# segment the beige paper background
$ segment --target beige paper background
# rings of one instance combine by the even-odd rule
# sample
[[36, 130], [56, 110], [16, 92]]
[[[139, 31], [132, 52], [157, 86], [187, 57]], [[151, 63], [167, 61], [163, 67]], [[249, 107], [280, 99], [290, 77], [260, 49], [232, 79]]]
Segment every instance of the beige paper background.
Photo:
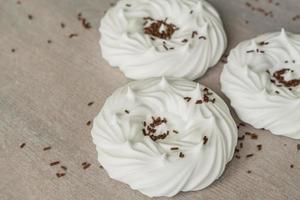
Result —
[[[126, 185], [110, 179], [104, 170], [99, 168], [96, 151], [91, 139], [90, 128], [85, 123], [94, 117], [102, 106], [106, 98], [117, 88], [127, 82], [124, 76], [115, 68], [111, 68], [102, 58], [98, 44], [99, 36], [98, 30], [99, 21], [112, 2], [104, 0], [21, 0], [21, 5], [15, 0], [0, 0], [0, 200], [7, 200], [134, 200], [149, 199], [140, 193], [132, 190]], [[300, 151], [297, 152], [296, 144], [300, 142], [286, 138], [273, 136], [266, 131], [256, 130], [250, 127], [243, 127], [240, 131], [240, 135], [247, 131], [255, 131], [259, 137], [257, 141], [249, 139], [243, 141], [244, 147], [239, 154], [241, 159], [233, 159], [220, 179], [203, 191], [182, 193], [172, 198], [178, 200], [190, 200], [194, 199], [217, 200], [226, 199], [235, 200], [239, 199], [248, 200], [261, 199], [266, 200], [300, 199]], [[242, 0], [209, 0], [221, 14], [228, 34], [229, 48], [235, 46], [238, 42], [268, 31], [278, 31], [285, 26], [287, 30], [300, 33], [300, 21], [292, 21], [293, 16], [299, 14], [300, 6], [299, 0], [290, 0], [280, 1], [280, 5], [268, 4], [269, 0], [248, 1], [274, 13], [274, 18], [264, 16], [257, 11], [251, 11]], [[224, 97], [220, 91], [219, 78], [223, 65], [219, 64], [207, 73], [200, 81]], [[67, 176], [57, 179], [54, 173], [61, 171], [58, 166], [49, 167], [49, 162], [60, 160], [62, 164], [68, 167]], [[91, 22], [93, 28], [88, 31], [83, 28], [77, 18], [79, 11]], [[90, 168], [83, 170], [80, 164], [85, 161], [92, 163]], [[263, 151], [257, 152], [256, 144], [263, 144]], [[48, 145], [53, 146], [49, 152], [41, 150]], [[79, 37], [67, 38], [70, 33], [77, 33]], [[245, 154], [255, 153], [252, 158], [245, 159]], [[89, 101], [96, 101], [92, 107], [86, 106]], [[18, 147], [25, 141], [26, 145], [22, 150]], [[67, 26], [63, 29], [59, 26], [62, 21]], [[33, 20], [28, 19], [27, 14], [33, 15]], [[10, 52], [12, 48], [16, 49], [15, 53]], [[289, 167], [294, 163], [294, 169]], [[253, 170], [250, 175], [247, 170]], [[46, 43], [50, 38], [51, 44]]]

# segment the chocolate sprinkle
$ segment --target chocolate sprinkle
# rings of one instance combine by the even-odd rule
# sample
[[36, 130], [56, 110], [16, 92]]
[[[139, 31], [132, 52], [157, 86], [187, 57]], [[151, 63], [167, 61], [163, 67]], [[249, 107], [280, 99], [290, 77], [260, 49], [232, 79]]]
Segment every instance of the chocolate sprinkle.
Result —
[[59, 178], [65, 176], [65, 173], [56, 173], [57, 178]]
[[246, 157], [248, 158], [254, 156], [254, 154], [247, 154]]
[[44, 147], [43, 150], [44, 151], [50, 150], [51, 148], [51, 146], [47, 146], [49, 147]]
[[27, 143], [22, 143], [20, 146], [20, 148], [24, 148], [26, 144]]
[[176, 147], [172, 147], [169, 149], [174, 150], [178, 150], [180, 148]]
[[90, 119], [86, 124], [88, 126], [90, 126], [92, 122], [91, 121]]
[[182, 159], [185, 155], [181, 152], [179, 154], [180, 159], [181, 157]]
[[51, 163], [50, 162], [50, 166], [54, 166], [59, 164], [61, 162], [59, 161], [55, 161]]
[[263, 150], [262, 149], [262, 145], [261, 144], [257, 145], [258, 152], [259, 151]]
[[71, 33], [69, 36], [69, 38], [77, 37], [79, 35], [75, 33]]
[[204, 136], [203, 139], [203, 145], [207, 145], [205, 144], [209, 141], [208, 140], [207, 136]]
[[92, 106], [94, 103], [94, 101], [91, 102], [90, 103], [89, 101], [88, 106]]
[[91, 165], [91, 164], [87, 162], [83, 162], [82, 165], [84, 170], [90, 167]]
[[127, 114], [131, 113], [126, 109], [125, 108], [125, 113]]

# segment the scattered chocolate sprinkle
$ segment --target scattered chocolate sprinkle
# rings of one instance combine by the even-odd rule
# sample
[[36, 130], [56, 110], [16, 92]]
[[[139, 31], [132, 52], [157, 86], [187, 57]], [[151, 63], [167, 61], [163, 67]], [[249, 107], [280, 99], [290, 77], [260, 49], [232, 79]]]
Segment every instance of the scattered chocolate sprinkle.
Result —
[[236, 155], [234, 156], [238, 159], [242, 158], [238, 155]]
[[245, 139], [245, 135], [241, 135], [243, 136], [239, 136], [238, 139], [239, 140], [244, 140]]
[[279, 91], [275, 91], [276, 94], [280, 94], [280, 92]]
[[59, 161], [55, 161], [51, 163], [50, 162], [50, 166], [54, 166], [59, 164], [61, 162]]
[[191, 97], [184, 97], [184, 101], [185, 99], [188, 103], [191, 99]]
[[183, 39], [182, 41], [183, 43], [187, 43], [188, 41], [188, 39]]
[[103, 166], [101, 165], [100, 164], [99, 168], [103, 169]]
[[65, 25], [62, 21], [60, 24], [61, 28], [65, 28]]
[[164, 44], [163, 46], [166, 51], [168, 51], [168, 47]]
[[292, 164], [291, 163], [290, 168], [294, 168], [294, 165]]
[[248, 158], [253, 156], [255, 154], [247, 154], [246, 157]]
[[92, 101], [88, 103], [88, 106], [92, 106], [94, 103], [94, 101]]
[[27, 143], [22, 143], [20, 146], [20, 148], [24, 148], [26, 144]]
[[191, 38], [194, 38], [197, 34], [198, 36], [198, 32], [197, 31], [193, 31], [192, 34]]
[[47, 43], [50, 43], [48, 44], [52, 43], [52, 40], [47, 40]]
[[86, 124], [88, 126], [90, 126], [92, 122], [91, 121], [90, 119]]
[[43, 150], [43, 151], [47, 151], [51, 149], [53, 147], [49, 146], [48, 147], [44, 147]]
[[250, 137], [252, 138], [250, 139], [256, 139], [254, 140], [258, 139], [258, 135], [254, 133], [252, 133]]
[[241, 151], [237, 148], [235, 150], [235, 152], [239, 153], [237, 152]]
[[250, 50], [245, 53], [251, 53], [256, 52], [254, 50]]
[[261, 144], [257, 145], [258, 152], [259, 151], [263, 150], [262, 149], [262, 145]]
[[131, 113], [126, 109], [125, 108], [125, 113], [127, 114]]
[[247, 172], [249, 175], [252, 171], [251, 170], [247, 170]]
[[67, 167], [62, 165], [61, 168], [65, 171], [67, 171]]
[[243, 148], [243, 143], [241, 142], [240, 144], [240, 148]]
[[131, 4], [126, 4], [127, 7], [131, 7]]
[[13, 48], [11, 50], [12, 54], [13, 53], [17, 50]]
[[56, 173], [57, 178], [59, 178], [65, 176], [65, 173]]
[[300, 150], [300, 144], [297, 144], [297, 150]]
[[179, 148], [177, 147], [172, 147], [169, 149], [174, 150], [179, 150]]
[[75, 33], [71, 33], [69, 36], [69, 38], [77, 37], [79, 35]]
[[191, 9], [190, 14], [193, 14], [193, 10], [192, 11]]
[[201, 100], [197, 100], [195, 104], [202, 104], [204, 102]]
[[28, 14], [28, 19], [31, 20], [33, 19], [33, 16], [30, 14]]
[[82, 162], [83, 169], [86, 169], [90, 167], [92, 165], [90, 163], [84, 162], [83, 164]]
[[82, 18], [81, 21], [82, 22], [82, 26], [86, 29], [91, 29], [92, 27], [89, 21], [88, 23], [87, 20], [84, 18]]
[[112, 7], [115, 6], [115, 3], [110, 3], [111, 8]]
[[174, 133], [177, 134], [178, 134], [178, 131], [177, 130], [173, 130]]
[[206, 40], [206, 37], [205, 36], [201, 36], [197, 39], [201, 39]]
[[209, 141], [208, 140], [207, 136], [204, 136], [203, 139], [203, 145], [207, 145], [205, 144]]
[[184, 155], [181, 151], [179, 154], [180, 159], [181, 158], [185, 157], [184, 156]]

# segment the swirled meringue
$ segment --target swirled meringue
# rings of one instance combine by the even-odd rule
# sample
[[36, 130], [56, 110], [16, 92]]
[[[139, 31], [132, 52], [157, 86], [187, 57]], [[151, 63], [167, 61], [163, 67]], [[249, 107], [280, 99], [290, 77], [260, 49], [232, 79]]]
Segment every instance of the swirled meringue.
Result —
[[216, 64], [226, 48], [227, 42], [221, 19], [216, 11], [210, 4], [203, 0], [122, 0], [109, 10], [101, 21], [101, 25], [99, 29], [101, 36], [100, 44], [103, 57], [108, 61], [110, 65], [119, 67], [126, 77], [134, 79], [142, 79], [154, 77], [166, 76], [187, 78], [193, 80], [201, 76], [206, 72], [208, 68]]
[[126, 86], [115, 91], [107, 100], [101, 111], [94, 120], [92, 131], [93, 141], [98, 152], [98, 159], [108, 173], [110, 177], [128, 184], [133, 188], [148, 196], [173, 196], [182, 191], [193, 191], [205, 188], [222, 175], [226, 165], [232, 158], [237, 141], [237, 129], [227, 106], [220, 97], [210, 90], [194, 82], [181, 79], [152, 78], [140, 81], [131, 82]]
[[291, 138], [300, 139], [300, 111], [300, 79], [300, 35], [289, 33], [288, 34], [284, 29], [280, 32], [264, 34], [253, 39], [240, 43], [237, 47], [232, 50], [228, 59], [228, 64], [225, 65], [221, 77], [222, 90], [229, 98], [239, 117], [244, 121], [250, 124], [256, 128], [264, 128], [271, 131], [273, 134], [286, 136]]

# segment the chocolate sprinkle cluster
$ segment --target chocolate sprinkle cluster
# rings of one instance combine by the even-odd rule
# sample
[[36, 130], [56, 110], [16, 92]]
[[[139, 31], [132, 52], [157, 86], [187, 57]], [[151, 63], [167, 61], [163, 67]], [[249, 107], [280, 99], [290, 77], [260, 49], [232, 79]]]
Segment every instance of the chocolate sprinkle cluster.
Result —
[[210, 92], [208, 88], [204, 88], [203, 91], [203, 98], [202, 100], [198, 100], [197, 99], [196, 104], [208, 103], [210, 102], [215, 103], [216, 98], [215, 100], [215, 98], [211, 98], [211, 97], [213, 94], [214, 93]]
[[[179, 30], [179, 28], [175, 25], [171, 23], [167, 23], [167, 18], [164, 20], [154, 20], [153, 18], [149, 17], [144, 17], [144, 33], [161, 39], [170, 40], [175, 31]], [[163, 25], [165, 28], [164, 30], [160, 31], [160, 30]], [[152, 23], [148, 26], [145, 26], [150, 22]]]
[[[281, 84], [280, 86], [289, 87], [287, 88], [291, 87], [295, 87], [299, 85], [300, 85], [300, 79], [285, 80], [283, 75], [287, 72], [289, 72], [289, 71], [293, 73], [294, 71], [290, 69], [286, 68], [285, 68], [278, 70], [274, 72], [272, 76], [274, 77], [272, 78], [275, 78], [277, 82]], [[271, 82], [274, 83], [276, 83], [274, 82], [276, 81], [271, 79]]]
[[[210, 103], [208, 102], [215, 103], [216, 99], [211, 97], [213, 94], [214, 93], [210, 92], [208, 88], [205, 88], [201, 91], [203, 91], [203, 95], [202, 99], [196, 100], [195, 104]], [[192, 97], [183, 97], [183, 98], [186, 102], [190, 102], [192, 99]]]
[[167, 124], [167, 122], [166, 118], [156, 117], [158, 118], [156, 118], [152, 116], [152, 120], [150, 124], [146, 124], [148, 123], [145, 121], [143, 123], [144, 128], [142, 129], [143, 133], [144, 136], [148, 136], [154, 141], [156, 141], [160, 139], [162, 140], [166, 138], [169, 134], [170, 132], [169, 130], [166, 132], [155, 135], [155, 133], [157, 133], [156, 127], [157, 127], [164, 123], [165, 124]]

